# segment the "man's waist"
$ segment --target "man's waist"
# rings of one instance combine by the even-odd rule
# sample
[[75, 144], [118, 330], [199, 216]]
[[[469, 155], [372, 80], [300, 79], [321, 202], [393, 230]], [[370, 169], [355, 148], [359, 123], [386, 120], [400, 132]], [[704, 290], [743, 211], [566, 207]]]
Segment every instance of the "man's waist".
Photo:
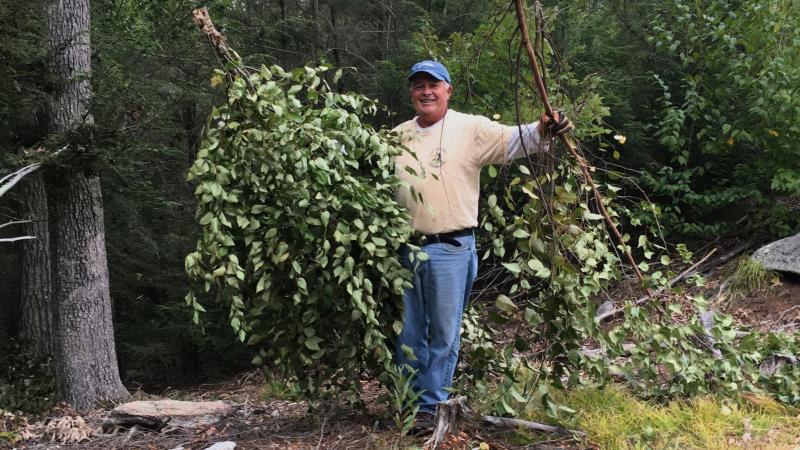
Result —
[[421, 235], [413, 235], [410, 241], [410, 243], [423, 246], [435, 243], [445, 243], [457, 246], [462, 245], [456, 238], [473, 235], [475, 229], [472, 227], [440, 233]]

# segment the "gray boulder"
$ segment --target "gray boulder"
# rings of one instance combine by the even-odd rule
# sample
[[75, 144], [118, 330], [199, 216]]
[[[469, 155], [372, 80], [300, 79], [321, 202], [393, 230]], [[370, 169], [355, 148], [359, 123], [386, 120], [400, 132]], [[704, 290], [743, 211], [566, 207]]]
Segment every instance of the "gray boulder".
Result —
[[800, 233], [771, 243], [759, 249], [751, 256], [758, 261], [768, 270], [791, 273], [800, 275]]

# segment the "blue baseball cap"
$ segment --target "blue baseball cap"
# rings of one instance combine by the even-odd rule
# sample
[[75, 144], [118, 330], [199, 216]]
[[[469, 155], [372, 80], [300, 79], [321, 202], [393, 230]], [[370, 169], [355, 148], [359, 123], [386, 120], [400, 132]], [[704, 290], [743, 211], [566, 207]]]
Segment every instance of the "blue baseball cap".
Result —
[[426, 73], [441, 81], [446, 81], [447, 83], [451, 83], [451, 79], [448, 71], [442, 63], [430, 60], [424, 60], [413, 65], [410, 70], [408, 78], [409, 80], [415, 75], [422, 72]]

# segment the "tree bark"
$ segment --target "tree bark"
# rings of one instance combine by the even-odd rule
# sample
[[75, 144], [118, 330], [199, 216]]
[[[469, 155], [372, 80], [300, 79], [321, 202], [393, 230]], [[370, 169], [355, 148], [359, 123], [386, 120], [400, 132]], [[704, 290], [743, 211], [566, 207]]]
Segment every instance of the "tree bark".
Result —
[[47, 44], [51, 54], [50, 75], [55, 88], [51, 100], [49, 115], [49, 131], [54, 132], [63, 132], [84, 124], [91, 125], [94, 121], [89, 114], [91, 63], [89, 0], [47, 0], [46, 7], [47, 31]]
[[[84, 169], [73, 168], [62, 170], [49, 187], [52, 224], [54, 263], [53, 267], [56, 337], [54, 354], [57, 390], [62, 398], [80, 411], [92, 408], [102, 401], [116, 401], [129, 396], [120, 379], [114, 341], [104, 229], [102, 198], [99, 177]], [[49, 122], [51, 132], [62, 133], [80, 126], [90, 126], [94, 122], [89, 112], [91, 63], [89, 0], [48, 0], [46, 6], [48, 47], [52, 54], [51, 72], [55, 91], [52, 98]]]
[[62, 178], [59, 188], [53, 196], [54, 204], [53, 212], [56, 273], [54, 277], [56, 283], [58, 346], [55, 361], [58, 391], [68, 403], [81, 410], [97, 406], [97, 402], [121, 400], [129, 395], [120, 380], [116, 356], [105, 243], [102, 201], [99, 177], [76, 171]]
[[23, 225], [24, 234], [36, 238], [21, 242], [20, 294], [20, 323], [19, 336], [32, 354], [41, 357], [53, 355], [54, 334], [52, 294], [53, 296], [48, 207], [45, 184], [41, 171], [30, 175], [19, 187], [23, 200], [23, 219], [31, 221]]

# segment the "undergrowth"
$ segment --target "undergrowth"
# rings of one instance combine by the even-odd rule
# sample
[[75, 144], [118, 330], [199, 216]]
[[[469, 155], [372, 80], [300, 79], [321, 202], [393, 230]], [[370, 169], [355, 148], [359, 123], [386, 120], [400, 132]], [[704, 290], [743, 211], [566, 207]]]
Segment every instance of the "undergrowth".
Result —
[[22, 411], [27, 413], [38, 414], [48, 409], [53, 404], [54, 390], [54, 383], [51, 364], [49, 359], [32, 357], [24, 351], [24, 346], [17, 341], [12, 339], [0, 345], [0, 410], [13, 411]]

